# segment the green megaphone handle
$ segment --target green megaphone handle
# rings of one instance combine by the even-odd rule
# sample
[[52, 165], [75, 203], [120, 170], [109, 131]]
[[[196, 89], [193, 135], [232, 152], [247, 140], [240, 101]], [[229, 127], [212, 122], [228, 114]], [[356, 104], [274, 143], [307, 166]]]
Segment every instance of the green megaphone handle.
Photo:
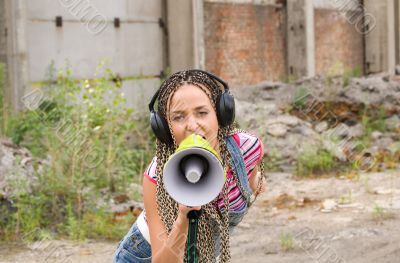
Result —
[[188, 234], [187, 241], [187, 248], [188, 262], [191, 263], [198, 263], [198, 257], [196, 248], [197, 246], [197, 238], [198, 220], [202, 213], [202, 209], [198, 210], [194, 210], [190, 211], [189, 212], [187, 216], [189, 220]]

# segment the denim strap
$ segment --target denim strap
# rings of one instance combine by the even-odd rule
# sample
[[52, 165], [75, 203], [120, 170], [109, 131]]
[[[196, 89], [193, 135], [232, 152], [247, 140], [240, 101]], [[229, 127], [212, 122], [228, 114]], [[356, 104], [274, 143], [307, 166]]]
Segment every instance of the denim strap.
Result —
[[234, 136], [227, 136], [226, 138], [226, 142], [228, 150], [230, 153], [231, 157], [231, 161], [230, 165], [235, 171], [240, 183], [239, 188], [242, 194], [245, 198], [249, 207], [250, 203], [250, 198], [252, 194], [252, 190], [250, 189], [244, 159], [239, 147], [233, 137]]

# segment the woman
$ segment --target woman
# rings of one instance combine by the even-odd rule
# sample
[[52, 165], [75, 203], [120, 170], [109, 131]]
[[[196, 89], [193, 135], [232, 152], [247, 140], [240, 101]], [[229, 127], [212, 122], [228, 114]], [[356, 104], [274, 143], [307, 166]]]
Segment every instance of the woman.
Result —
[[[156, 155], [146, 170], [144, 175], [143, 186], [144, 210], [125, 237], [121, 241], [115, 254], [114, 262], [182, 262], [187, 261], [187, 254], [185, 248], [188, 229], [188, 220], [187, 215], [189, 211], [202, 209], [202, 213], [199, 219], [197, 240], [197, 250], [200, 257], [200, 262], [215, 262], [218, 255], [221, 262], [226, 262], [230, 261], [229, 236], [231, 231], [242, 219], [247, 212], [249, 204], [249, 194], [257, 195], [265, 190], [265, 182], [264, 177], [257, 172], [257, 165], [262, 163], [263, 149], [261, 140], [251, 134], [234, 129], [234, 101], [228, 90], [226, 83], [217, 77], [207, 72], [199, 70], [188, 70], [175, 73], [163, 83], [150, 104], [152, 128], [156, 135], [157, 139]], [[166, 192], [162, 178], [164, 165], [181, 141], [191, 134], [197, 134], [205, 138], [221, 157], [223, 165], [227, 170], [227, 179], [219, 196], [212, 202], [201, 207], [189, 207], [176, 203]], [[152, 109], [155, 99], [158, 99], [158, 113]], [[220, 84], [224, 85], [224, 90], [221, 89]], [[235, 168], [229, 168], [233, 163]], [[263, 169], [261, 164], [261, 174]]]

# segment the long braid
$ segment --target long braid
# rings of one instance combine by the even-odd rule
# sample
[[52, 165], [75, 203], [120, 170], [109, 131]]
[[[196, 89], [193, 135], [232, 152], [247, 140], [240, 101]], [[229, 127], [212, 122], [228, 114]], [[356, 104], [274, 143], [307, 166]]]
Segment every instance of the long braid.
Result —
[[[202, 206], [204, 212], [199, 219], [197, 249], [200, 256], [200, 262], [215, 262], [214, 250], [213, 229], [212, 221], [218, 224], [221, 241], [221, 249], [220, 262], [230, 262], [229, 229], [229, 217], [228, 182], [226, 181], [224, 185], [222, 193], [224, 205], [224, 212], [222, 213], [217, 209], [216, 202], [218, 197], [212, 202], [206, 205]], [[216, 101], [222, 92], [217, 83], [202, 72], [196, 71], [182, 71], [174, 74], [164, 82], [160, 89], [158, 100], [158, 112], [167, 120], [168, 101], [179, 87], [187, 83], [194, 85], [202, 89], [209, 97], [216, 112]], [[178, 205], [176, 201], [172, 199], [166, 191], [163, 181], [163, 168], [170, 155], [172, 155], [177, 147], [176, 141], [173, 135], [173, 146], [167, 145], [157, 140], [156, 147], [157, 166], [156, 171], [158, 182], [156, 189], [156, 197], [158, 213], [165, 226], [168, 233], [169, 234], [178, 215]], [[234, 125], [223, 128], [219, 128], [217, 138], [219, 145], [224, 168], [229, 167], [231, 158], [225, 142], [225, 137], [235, 132]], [[237, 185], [241, 187], [239, 180], [235, 178]], [[185, 263], [188, 255], [185, 252]]]
[[[176, 202], [167, 194], [165, 194], [165, 190], [164, 183], [162, 179], [162, 176], [159, 176], [158, 183], [156, 189], [157, 205], [162, 204], [162, 209], [158, 208], [158, 213], [161, 219], [163, 218], [164, 223], [169, 222], [173, 222], [176, 220], [178, 209], [177, 211], [178, 206]], [[156, 174], [161, 175], [163, 174], [163, 167], [166, 162], [168, 158], [172, 153], [171, 149], [164, 144], [159, 141], [157, 141], [156, 155], [157, 159]], [[166, 229], [169, 234], [172, 229], [172, 224], [165, 224]], [[174, 212], [175, 213], [163, 213], [163, 210]]]

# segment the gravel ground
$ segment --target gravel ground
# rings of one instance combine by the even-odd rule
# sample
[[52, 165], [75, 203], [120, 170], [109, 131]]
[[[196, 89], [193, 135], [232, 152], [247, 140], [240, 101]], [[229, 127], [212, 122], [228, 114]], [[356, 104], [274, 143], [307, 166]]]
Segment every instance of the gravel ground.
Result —
[[[289, 174], [282, 173], [270, 174], [268, 191], [257, 200], [242, 223], [238, 227], [231, 238], [232, 262], [339, 262], [357, 263], [376, 262], [400, 262], [400, 192], [400, 172], [361, 174], [357, 179], [339, 178], [329, 178], [296, 180]], [[117, 242], [89, 241], [82, 243], [64, 240], [49, 240], [28, 246], [21, 244], [0, 244], [0, 263], [17, 262], [31, 263], [60, 262], [100, 263], [111, 262]]]

